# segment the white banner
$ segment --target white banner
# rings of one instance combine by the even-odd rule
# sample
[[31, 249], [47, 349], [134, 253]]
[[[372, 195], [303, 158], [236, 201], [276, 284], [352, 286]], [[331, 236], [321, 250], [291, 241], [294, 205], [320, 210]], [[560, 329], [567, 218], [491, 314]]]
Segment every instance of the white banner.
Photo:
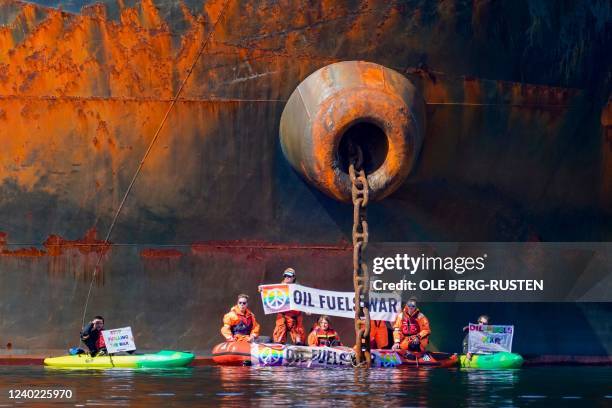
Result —
[[488, 354], [498, 352], [511, 352], [514, 329], [514, 327], [510, 325], [480, 325], [469, 323], [468, 351], [471, 353]]
[[103, 330], [102, 334], [106, 345], [107, 351], [110, 354], [119, 352], [136, 350], [136, 346], [134, 340], [131, 329], [131, 327], [126, 327], [122, 328], [107, 330]]
[[[261, 296], [265, 314], [270, 314], [293, 310], [322, 315], [327, 315], [354, 319], [354, 292], [341, 292], [315, 289], [296, 284], [261, 285]], [[399, 295], [394, 293], [370, 293], [370, 316], [372, 320], [394, 321], [401, 309], [401, 300]]]
[[[285, 366], [318, 367], [343, 366], [349, 367], [353, 366], [354, 350], [348, 347], [314, 347], [276, 344], [257, 344], [253, 343], [251, 346], [251, 362], [253, 365], [268, 366]], [[401, 364], [401, 359], [398, 353], [391, 350], [372, 350], [372, 367], [395, 367]]]

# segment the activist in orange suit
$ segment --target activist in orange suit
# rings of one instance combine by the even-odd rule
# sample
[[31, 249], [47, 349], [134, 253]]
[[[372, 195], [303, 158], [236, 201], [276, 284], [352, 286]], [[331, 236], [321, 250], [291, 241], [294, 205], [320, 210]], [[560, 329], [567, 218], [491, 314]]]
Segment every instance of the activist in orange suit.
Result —
[[[302, 345], [306, 339], [305, 332], [303, 325], [303, 317], [301, 311], [288, 311], [277, 314], [275, 327], [273, 333], [273, 341], [277, 343], [287, 343], [287, 334], [288, 332], [292, 343]], [[294, 269], [288, 268], [284, 271], [282, 283], [287, 284], [297, 283]]]
[[324, 315], [319, 317], [318, 324], [314, 327], [312, 331], [308, 337], [308, 345], [311, 346], [327, 347], [342, 346], [338, 333], [334, 329], [330, 327], [330, 321], [329, 317]]
[[394, 344], [392, 348], [395, 350], [400, 349], [415, 352], [424, 352], [429, 342], [429, 337], [431, 333], [429, 322], [423, 313], [417, 307], [416, 299], [412, 298], [408, 301], [394, 323], [394, 330], [393, 334], [394, 340]]
[[247, 308], [248, 304], [248, 295], [240, 294], [237, 299], [237, 304], [233, 306], [229, 313], [225, 314], [223, 320], [223, 325], [221, 329], [221, 333], [227, 341], [246, 341], [251, 342], [259, 336], [260, 326], [256, 320], [255, 315]]
[[387, 327], [386, 321], [378, 320], [370, 320], [370, 349], [383, 349], [387, 347], [389, 342]]

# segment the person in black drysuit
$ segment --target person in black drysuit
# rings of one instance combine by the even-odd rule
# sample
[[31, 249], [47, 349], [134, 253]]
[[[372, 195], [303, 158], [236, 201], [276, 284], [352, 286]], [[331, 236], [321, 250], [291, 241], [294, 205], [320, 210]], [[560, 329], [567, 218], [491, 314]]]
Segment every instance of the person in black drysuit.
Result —
[[102, 331], [104, 328], [104, 318], [101, 316], [95, 316], [92, 321], [87, 324], [83, 330], [80, 335], [81, 340], [83, 341], [88, 348], [91, 355], [93, 356], [106, 354], [106, 347], [104, 339], [102, 335]]

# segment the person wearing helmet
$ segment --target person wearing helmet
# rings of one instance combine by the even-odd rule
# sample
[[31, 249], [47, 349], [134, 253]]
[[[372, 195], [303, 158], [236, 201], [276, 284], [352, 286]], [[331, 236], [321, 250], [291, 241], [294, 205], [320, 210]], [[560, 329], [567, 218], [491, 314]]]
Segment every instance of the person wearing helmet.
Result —
[[398, 316], [394, 324], [394, 333], [393, 331], [394, 343], [392, 349], [396, 350], [400, 349], [415, 352], [424, 352], [429, 342], [429, 337], [431, 333], [429, 322], [427, 318], [419, 309], [415, 298], [410, 298], [407, 302], [402, 311]]
[[[289, 338], [292, 344], [303, 345], [306, 339], [305, 332], [303, 325], [303, 316], [301, 312], [292, 310], [290, 311], [282, 312], [277, 314], [276, 319], [275, 326], [272, 337], [274, 342], [286, 344]], [[283, 273], [283, 278], [281, 283], [286, 284], [296, 283], [296, 276], [294, 268], [287, 268]]]
[[256, 320], [255, 316], [248, 308], [248, 295], [244, 294], [240, 294], [237, 298], [237, 303], [228, 313], [224, 315], [223, 321], [223, 325], [220, 332], [227, 341], [245, 341], [252, 342], [259, 336], [260, 326]]

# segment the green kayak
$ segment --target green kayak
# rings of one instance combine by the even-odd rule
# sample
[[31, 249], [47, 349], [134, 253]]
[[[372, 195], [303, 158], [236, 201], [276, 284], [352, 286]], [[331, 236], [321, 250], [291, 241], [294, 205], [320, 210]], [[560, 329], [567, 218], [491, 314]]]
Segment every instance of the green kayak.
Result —
[[166, 368], [183, 367], [191, 363], [195, 356], [191, 353], [177, 351], [163, 350], [154, 354], [108, 356], [110, 355], [92, 357], [87, 354], [74, 355], [48, 358], [44, 360], [44, 365], [58, 368], [75, 369], [80, 369], [129, 368], [135, 369], [148, 368]]
[[522, 356], [516, 353], [502, 352], [485, 355], [473, 355], [471, 359], [467, 359], [467, 355], [461, 355], [459, 359], [459, 363], [462, 368], [495, 369], [507, 369], [520, 368], [524, 361]]

